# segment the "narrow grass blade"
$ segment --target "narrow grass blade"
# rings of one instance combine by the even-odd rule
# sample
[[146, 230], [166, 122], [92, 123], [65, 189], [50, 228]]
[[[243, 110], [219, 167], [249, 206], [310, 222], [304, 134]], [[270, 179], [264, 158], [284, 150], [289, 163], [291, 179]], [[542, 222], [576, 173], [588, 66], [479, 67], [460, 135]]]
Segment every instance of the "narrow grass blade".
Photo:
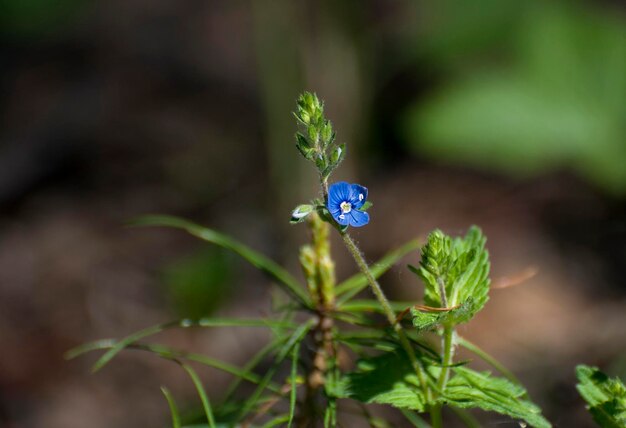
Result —
[[219, 318], [202, 318], [190, 326], [196, 325], [200, 327], [258, 327], [281, 328], [297, 328], [297, 324], [289, 321], [277, 320], [279, 321], [264, 319], [247, 319], [245, 318], [241, 319]]
[[[205, 355], [175, 350], [165, 346], [157, 344], [140, 344], [134, 343], [127, 346], [126, 349], [131, 350], [137, 350], [151, 352], [162, 358], [170, 360], [177, 360], [182, 359], [199, 363], [225, 372], [236, 376], [238, 382], [244, 380], [257, 385], [261, 381], [261, 377], [252, 372], [249, 368], [244, 367], [243, 369], [225, 362], [205, 356]], [[108, 339], [100, 341], [89, 343], [89, 349], [83, 351], [110, 349], [116, 344]], [[276, 393], [280, 392], [280, 388], [273, 384], [269, 384], [266, 388]], [[76, 348], [78, 352], [84, 350]]]
[[497, 370], [506, 378], [513, 383], [519, 385], [523, 385], [519, 379], [509, 370], [497, 360], [492, 356], [482, 349], [475, 344], [462, 337], [457, 336], [457, 341], [459, 344], [467, 349], [489, 364]]
[[290, 393], [289, 413], [288, 422], [288, 428], [291, 428], [294, 419], [296, 406], [297, 392], [297, 369], [300, 346], [299, 344], [293, 347], [292, 354], [292, 363], [290, 377], [291, 390]]
[[170, 409], [172, 420], [172, 428], [181, 428], [181, 425], [179, 413], [173, 397], [169, 390], [166, 387], [162, 386], [161, 389], [168, 403]]
[[325, 411], [324, 420], [324, 428], [335, 428], [337, 424], [336, 417], [336, 401], [333, 399], [329, 399], [328, 404]]
[[[371, 271], [374, 277], [378, 278], [388, 270], [403, 257], [412, 251], [417, 250], [420, 246], [419, 240], [412, 240], [387, 254], [371, 266]], [[337, 285], [336, 290], [339, 305], [348, 301], [355, 295], [368, 286], [367, 278], [362, 273], [358, 273]]]
[[92, 368], [92, 372], [95, 372], [99, 370], [103, 367], [113, 358], [126, 347], [135, 342], [141, 339], [155, 334], [169, 328], [179, 325], [179, 322], [175, 322], [171, 323], [168, 323], [152, 326], [134, 333], [119, 341], [100, 358], [96, 362]]
[[216, 426], [210, 402], [201, 381], [193, 368], [185, 363], [179, 362], [181, 366], [188, 374], [192, 380], [201, 399], [204, 411], [208, 422], [209, 428], [216, 428]]
[[270, 428], [278, 426], [284, 426], [283, 424], [289, 420], [289, 415], [279, 415], [262, 426], [262, 428]]
[[291, 274], [276, 263], [262, 254], [255, 251], [236, 240], [228, 236], [183, 219], [171, 216], [160, 215], [144, 216], [130, 223], [133, 225], [142, 226], [156, 226], [171, 227], [185, 230], [192, 235], [206, 241], [230, 250], [234, 252], [268, 275], [302, 304], [306, 307], [311, 307], [311, 302], [303, 287]]
[[117, 339], [103, 339], [91, 342], [83, 344], [71, 349], [64, 353], [64, 359], [69, 360], [73, 359], [86, 353], [97, 350], [108, 349], [112, 348], [117, 343]]
[[[339, 310], [347, 312], [367, 312], [384, 313], [384, 312], [380, 304], [377, 300], [369, 299], [365, 299], [363, 300], [351, 300], [339, 305]], [[413, 305], [415, 302], [395, 302], [391, 301], [390, 304], [392, 308], [395, 312], [400, 312]]]
[[286, 342], [279, 350], [273, 364], [269, 369], [257, 388], [254, 392], [243, 405], [239, 415], [241, 419], [255, 406], [267, 384], [270, 382], [280, 365], [287, 356], [294, 346], [302, 341], [314, 324], [316, 320], [309, 320], [309, 321], [301, 325], [289, 338]]
[[[134, 333], [116, 342], [93, 366], [92, 372], [96, 372], [103, 367], [120, 352], [125, 348], [142, 339], [158, 333], [164, 330], [175, 327], [181, 327], [186, 328], [195, 326], [202, 327], [279, 327], [284, 328], [295, 327], [295, 324], [283, 321], [276, 321], [261, 319], [218, 319], [204, 318], [199, 320], [186, 319], [155, 325]], [[66, 354], [73, 358], [82, 353], [98, 348], [90, 348], [101, 342], [99, 341], [77, 347]]]
[[431, 426], [422, 418], [413, 411], [405, 409], [400, 409], [400, 410], [403, 415], [414, 427], [419, 428], [431, 428]]
[[236, 379], [233, 382], [228, 388], [224, 394], [223, 402], [227, 402], [230, 398], [243, 379], [249, 380], [248, 377], [252, 377], [258, 380], [254, 382], [259, 384], [260, 378], [252, 372], [255, 367], [268, 355], [280, 346], [288, 338], [281, 338], [274, 341], [267, 345], [254, 355], [243, 368], [241, 375]]

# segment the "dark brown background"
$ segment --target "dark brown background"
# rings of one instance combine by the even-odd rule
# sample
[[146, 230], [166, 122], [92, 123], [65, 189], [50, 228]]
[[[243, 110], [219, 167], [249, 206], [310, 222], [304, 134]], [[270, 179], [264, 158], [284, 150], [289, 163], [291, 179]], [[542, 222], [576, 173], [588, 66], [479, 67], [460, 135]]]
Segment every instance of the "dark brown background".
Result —
[[[62, 352], [85, 341], [124, 335], [149, 325], [187, 315], [206, 314], [261, 316], [270, 312], [268, 281], [240, 261], [174, 231], [124, 228], [126, 220], [145, 213], [179, 214], [228, 233], [279, 260], [298, 274], [296, 248], [306, 240], [305, 230], [287, 225], [290, 209], [316, 195], [315, 176], [293, 147], [295, 97], [303, 90], [314, 90], [324, 99], [341, 141], [349, 143], [349, 159], [336, 177], [367, 185], [373, 205], [371, 225], [354, 233], [371, 262], [394, 246], [438, 227], [451, 234], [462, 234], [470, 224], [479, 224], [487, 234], [494, 280], [536, 266], [539, 274], [520, 286], [493, 292], [487, 308], [462, 332], [507, 364], [524, 381], [555, 427], [593, 426], [574, 388], [574, 366], [583, 362], [623, 376], [626, 372], [626, 290], [624, 282], [626, 209], [623, 192], [599, 184], [566, 161], [526, 174], [426, 153], [402, 125], [412, 106], [428, 105], [438, 92], [477, 70], [514, 66], [507, 43], [517, 12], [514, 6], [495, 7], [493, 2], [443, 2], [444, 8], [428, 2], [350, 2], [113, 0], [104, 2], [38, 0], [5, 2], [1, 28], [0, 205], [0, 425], [8, 427], [78, 428], [167, 426], [168, 410], [158, 386], [170, 386], [185, 409], [197, 405], [192, 385], [179, 369], [148, 355], [125, 353], [96, 376], [88, 374], [93, 355], [67, 363]], [[240, 364], [267, 339], [256, 330], [169, 331], [158, 340]], [[401, 265], [382, 278], [388, 293], [399, 300], [420, 297], [420, 283]], [[582, 13], [623, 22], [623, 13], [616, 1], [581, 4]], [[229, 377], [214, 371], [201, 371], [212, 396], [217, 399]], [[341, 279], [356, 269], [338, 242], [335, 248]], [[515, 426], [497, 415], [484, 422], [489, 426]], [[417, 253], [405, 261], [418, 262]]]

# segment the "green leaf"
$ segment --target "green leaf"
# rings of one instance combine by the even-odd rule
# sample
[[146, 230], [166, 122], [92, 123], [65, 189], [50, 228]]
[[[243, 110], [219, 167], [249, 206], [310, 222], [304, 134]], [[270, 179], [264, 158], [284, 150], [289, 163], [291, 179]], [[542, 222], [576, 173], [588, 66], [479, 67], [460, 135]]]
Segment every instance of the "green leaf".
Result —
[[492, 356], [482, 349], [475, 344], [466, 339], [462, 337], [457, 335], [457, 343], [470, 351], [497, 370], [506, 378], [510, 381], [515, 384], [522, 385], [521, 381], [509, 370], [501, 363]]
[[318, 170], [322, 172], [322, 175], [327, 176], [325, 172], [328, 166], [326, 158], [321, 154], [317, 154], [314, 159], [316, 165], [318, 169]]
[[417, 274], [423, 281], [425, 285], [425, 290], [424, 301], [427, 306], [438, 307], [442, 307], [442, 297], [440, 294], [440, 281], [442, 285], [451, 263], [450, 259], [452, 255], [452, 239], [439, 230], [435, 230], [429, 234], [427, 243], [421, 248], [421, 256], [420, 267], [408, 266], [410, 270]]
[[321, 138], [323, 143], [323, 147], [324, 149], [330, 145], [334, 141], [335, 137], [335, 133], [333, 130], [332, 123], [328, 120], [326, 120], [321, 130]]
[[269, 421], [263, 425], [262, 426], [261, 428], [270, 428], [283, 425], [289, 420], [289, 415], [279, 415]]
[[[371, 312], [384, 313], [379, 301], [374, 299], [365, 299], [361, 300], [352, 300], [348, 302], [341, 304], [339, 309], [346, 312]], [[394, 311], [400, 312], [411, 306], [412, 302], [404, 302], [390, 301], [389, 303]]]
[[[241, 370], [241, 374], [233, 382], [224, 393], [223, 396], [224, 402], [228, 401], [241, 383], [243, 379], [248, 380], [248, 377], [255, 379], [254, 382], [258, 384], [260, 381], [260, 377], [253, 371], [264, 359], [268, 355], [275, 351], [278, 348], [289, 338], [287, 337], [280, 337], [265, 346], [260, 350], [251, 358], [248, 361]], [[271, 385], [268, 389], [272, 390]], [[278, 392], [278, 389], [274, 390]]]
[[241, 406], [239, 413], [238, 412], [240, 418], [244, 417], [257, 403], [263, 392], [277, 371], [279, 367], [286, 357], [287, 357], [294, 347], [299, 346], [300, 342], [304, 339], [314, 324], [315, 320], [309, 320], [298, 327], [284, 344], [278, 351], [273, 364], [267, 371], [256, 389]]
[[336, 428], [337, 424], [337, 413], [336, 400], [330, 399], [326, 407], [324, 417], [324, 428]]
[[433, 329], [439, 325], [457, 324], [468, 321], [474, 312], [473, 307], [474, 309], [473, 299], [470, 298], [458, 307], [449, 311], [435, 312], [427, 312], [414, 307], [410, 309], [413, 324], [419, 332]]
[[170, 391], [166, 387], [162, 386], [161, 390], [165, 397], [168, 403], [170, 409], [172, 420], [172, 428], [180, 428], [181, 426], [180, 417], [179, 412], [174, 399]]
[[371, 403], [388, 404], [398, 408], [425, 411], [426, 401], [414, 370], [406, 355], [402, 350], [396, 349], [395, 351], [359, 361], [357, 370], [347, 375], [345, 379], [346, 384], [345, 388], [349, 397], [365, 403]]
[[309, 160], [313, 159], [315, 153], [315, 149], [311, 147], [306, 137], [298, 132], [296, 135], [296, 147], [305, 159]]
[[455, 376], [450, 379], [443, 394], [439, 401], [450, 406], [464, 409], [477, 407], [487, 411], [491, 411], [506, 415], [518, 420], [523, 420], [530, 425], [537, 428], [548, 428], [552, 425], [542, 416], [539, 408], [531, 402], [523, 398], [526, 394], [525, 389], [519, 385], [514, 384], [506, 379], [494, 377], [488, 372], [477, 372], [465, 367], [457, 367], [453, 368]]
[[[393, 250], [385, 255], [370, 267], [373, 276], [377, 279], [382, 275], [407, 254], [419, 248], [420, 244], [419, 240], [412, 240]], [[339, 305], [348, 301], [355, 295], [368, 286], [368, 281], [363, 273], [358, 273], [344, 281], [336, 286], [336, 291]]]
[[228, 236], [180, 218], [172, 216], [161, 215], [143, 216], [132, 222], [131, 225], [142, 226], [156, 226], [171, 227], [185, 230], [192, 235], [206, 241], [230, 250], [239, 255], [272, 278], [281, 287], [303, 305], [310, 308], [311, 303], [306, 293], [299, 282], [288, 272], [272, 260]]
[[[122, 350], [140, 340], [170, 328], [177, 327], [187, 328], [195, 326], [206, 327], [231, 326], [246, 327], [282, 327], [286, 328], [295, 326], [292, 323], [262, 319], [217, 319], [203, 318], [199, 320], [185, 319], [156, 325], [136, 332], [118, 341], [110, 339], [96, 342], [101, 345], [104, 343], [113, 345], [94, 365], [91, 371], [96, 372], [102, 368]], [[67, 352], [64, 356], [68, 359], [74, 358], [86, 352], [97, 349], [103, 349], [92, 343], [77, 347]]]
[[490, 268], [488, 252], [485, 248], [486, 239], [478, 227], [472, 226], [464, 238], [455, 238], [454, 243], [455, 257], [457, 258], [456, 262], [452, 267], [449, 273], [450, 279], [455, 281], [450, 285], [450, 304], [453, 305], [461, 304], [473, 298], [473, 311], [472, 315], [481, 310], [487, 302], [490, 282], [488, 277]]
[[357, 209], [360, 211], [366, 211], [372, 207], [373, 205], [374, 204], [370, 201], [366, 201], [360, 208]]
[[[147, 351], [169, 360], [178, 360], [182, 359], [196, 362], [225, 372], [233, 375], [237, 377], [237, 382], [244, 380], [256, 384], [260, 383], [261, 378], [250, 370], [254, 367], [247, 366], [242, 369], [222, 361], [199, 354], [176, 350], [159, 344], [138, 344], [134, 343], [126, 346], [125, 349]], [[110, 349], [115, 346], [116, 340], [105, 339], [103, 340], [89, 343], [79, 349], [71, 350], [77, 355], [67, 356], [65, 358], [71, 358], [85, 352], [96, 350]], [[263, 356], [275, 348], [278, 342], [274, 342], [264, 349]], [[279, 392], [280, 388], [270, 383], [268, 389], [275, 392]]]
[[426, 313], [416, 310], [412, 310], [415, 326], [421, 329], [428, 329], [440, 324], [458, 324], [469, 320], [484, 307], [488, 299], [489, 283], [489, 264], [488, 253], [485, 248], [486, 239], [478, 227], [472, 225], [465, 237], [452, 239], [439, 230], [433, 231], [429, 236], [428, 241], [421, 251], [422, 256], [419, 267], [409, 266], [410, 270], [417, 274], [423, 281], [425, 285], [424, 301], [427, 306], [442, 308], [446, 306], [454, 309], [438, 313]]
[[576, 373], [578, 380], [577, 389], [581, 395], [588, 404], [587, 408], [591, 414], [595, 422], [602, 428], [622, 428], [626, 426], [626, 388], [621, 380], [617, 378], [610, 378], [596, 367], [591, 367], [584, 365], [579, 365], [576, 369]]
[[[623, 101], [626, 93], [626, 32], [622, 17], [607, 15], [608, 10], [596, 10], [591, 3], [581, 7], [570, 2], [535, 2], [526, 13], [518, 13], [515, 24], [509, 26], [515, 41], [505, 48], [510, 59], [505, 66], [494, 69], [493, 64], [481, 64], [474, 75], [458, 73], [464, 77], [443, 88], [440, 93], [417, 104], [409, 111], [407, 131], [415, 149], [432, 157], [523, 176], [540, 174], [552, 169], [573, 169], [609, 190], [622, 195], [626, 192], [626, 170], [623, 166], [626, 158], [626, 129], [623, 125], [626, 112], [626, 105]], [[459, 37], [451, 39], [467, 41]]]
[[210, 428], [216, 428], [216, 426], [211, 406], [207, 395], [202, 383], [197, 374], [193, 368], [185, 363], [179, 362], [181, 366], [188, 374], [192, 380], [197, 391], [200, 397], [208, 424]]
[[288, 428], [291, 428], [295, 415], [296, 408], [297, 390], [297, 369], [299, 358], [299, 346], [294, 346], [292, 353], [292, 363], [290, 377], [290, 383], [291, 389], [290, 394], [289, 405]]
[[[179, 325], [181, 325], [179, 321], [174, 323], [168, 323], [156, 325], [134, 333], [119, 341], [101, 357], [96, 362], [92, 368], [92, 372], [96, 372], [102, 368], [121, 351], [128, 346], [137, 341], [169, 328]], [[79, 354], [75, 351], [70, 351], [71, 356], [75, 356]], [[83, 348], [83, 350], [90, 350], [87, 348]]]
[[346, 154], [346, 144], [341, 144], [334, 147], [331, 152], [329, 160], [329, 164], [326, 168], [322, 173], [323, 177], [328, 177], [332, 172], [334, 170], [339, 166], [344, 159]]

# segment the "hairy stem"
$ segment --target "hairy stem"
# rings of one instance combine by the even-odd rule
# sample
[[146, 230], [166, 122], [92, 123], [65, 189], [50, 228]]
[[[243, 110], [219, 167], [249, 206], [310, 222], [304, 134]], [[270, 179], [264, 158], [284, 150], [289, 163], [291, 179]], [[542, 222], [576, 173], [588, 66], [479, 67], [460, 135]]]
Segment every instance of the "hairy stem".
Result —
[[323, 193], [324, 201], [325, 202], [327, 202], [328, 194], [328, 179], [321, 176], [321, 173], [320, 175], [320, 179]]
[[[437, 389], [441, 395], [444, 391], [448, 379], [454, 352], [453, 342], [454, 332], [454, 327], [450, 325], [445, 325], [444, 328], [442, 342], [442, 353], [441, 355], [442, 367], [437, 384]], [[442, 404], [437, 404], [431, 408], [431, 422], [434, 428], [438, 428], [442, 427]], [[442, 307], [448, 308], [448, 301], [444, 281], [441, 277], [437, 277], [437, 282], [439, 289]]]
[[[440, 394], [444, 392], [448, 379], [454, 353], [454, 338], [455, 332], [454, 327], [445, 325], [443, 335], [442, 358], [442, 369], [437, 384], [437, 388]], [[431, 423], [434, 428], [442, 428], [442, 404], [437, 404], [431, 408]]]
[[344, 232], [341, 234], [345, 244], [361, 271], [365, 276], [375, 296], [381, 305], [388, 320], [398, 335], [401, 344], [408, 356], [412, 366], [425, 393], [429, 402], [431, 398], [430, 388], [427, 387], [424, 369], [415, 354], [414, 350], [409, 341], [401, 325], [396, 320], [396, 315], [378, 282], [374, 277], [356, 244], [348, 234]]
[[441, 298], [442, 307], [447, 308], [448, 308], [447, 295], [446, 297], [445, 285], [442, 278], [438, 276], [437, 281], [437, 283], [439, 287], [439, 291]]
[[454, 351], [453, 341], [455, 332], [453, 326], [445, 326], [443, 336], [442, 366], [442, 369], [440, 375], [437, 386], [440, 391], [443, 392], [445, 388], [449, 375], [450, 370], [450, 366], [452, 362]]

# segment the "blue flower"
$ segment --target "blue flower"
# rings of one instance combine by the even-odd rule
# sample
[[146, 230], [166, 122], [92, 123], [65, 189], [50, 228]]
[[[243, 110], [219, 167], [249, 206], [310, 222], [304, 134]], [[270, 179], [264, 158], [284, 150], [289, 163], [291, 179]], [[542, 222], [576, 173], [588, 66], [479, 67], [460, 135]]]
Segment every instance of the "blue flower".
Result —
[[345, 182], [338, 182], [330, 185], [328, 196], [327, 209], [338, 224], [342, 226], [351, 226], [358, 227], [363, 226], [369, 223], [369, 213], [359, 210], [364, 204], [367, 198], [368, 189], [358, 184], [352, 184]]

